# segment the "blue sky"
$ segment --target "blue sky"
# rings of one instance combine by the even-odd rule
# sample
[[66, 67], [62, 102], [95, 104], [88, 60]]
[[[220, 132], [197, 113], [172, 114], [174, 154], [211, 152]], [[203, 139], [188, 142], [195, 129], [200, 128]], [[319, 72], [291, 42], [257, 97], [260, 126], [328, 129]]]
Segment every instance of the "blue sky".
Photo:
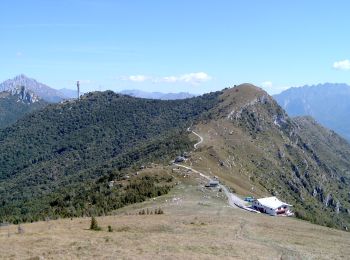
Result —
[[26, 1], [12, 0], [0, 2], [0, 59], [0, 81], [10, 78], [23, 73], [55, 88], [73, 88], [76, 80], [82, 80], [81, 87], [83, 91], [112, 89], [116, 91], [135, 88], [148, 91], [204, 93], [245, 82], [250, 82], [263, 87], [271, 94], [277, 93], [288, 87], [327, 82], [341, 82], [350, 83], [350, 23], [349, 19], [350, 1], [302, 0], [286, 1], [250, 0], [190, 0], [137, 0], [120, 1], [104, 0], [36, 0]]

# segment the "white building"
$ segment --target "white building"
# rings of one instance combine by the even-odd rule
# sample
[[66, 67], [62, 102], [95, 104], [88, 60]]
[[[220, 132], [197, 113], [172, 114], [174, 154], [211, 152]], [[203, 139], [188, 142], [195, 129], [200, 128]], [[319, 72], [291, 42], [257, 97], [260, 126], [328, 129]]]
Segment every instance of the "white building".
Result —
[[252, 204], [252, 206], [254, 209], [259, 211], [273, 216], [280, 215], [285, 215], [290, 216], [294, 214], [289, 210], [292, 205], [291, 205], [281, 201], [275, 197], [266, 197], [268, 198], [263, 198], [254, 200]]

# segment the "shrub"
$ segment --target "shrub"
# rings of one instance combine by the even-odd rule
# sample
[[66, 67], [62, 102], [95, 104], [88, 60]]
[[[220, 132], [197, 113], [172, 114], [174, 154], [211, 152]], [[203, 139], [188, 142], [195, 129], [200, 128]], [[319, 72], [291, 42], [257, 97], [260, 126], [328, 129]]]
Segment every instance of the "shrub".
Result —
[[18, 234], [23, 234], [24, 232], [24, 228], [20, 225], [18, 225]]
[[164, 214], [164, 212], [160, 207], [157, 211], [157, 209], [155, 210], [155, 214], [160, 214], [158, 215], [163, 214]]
[[113, 232], [113, 228], [109, 225], [108, 228], [108, 232]]
[[99, 227], [96, 219], [94, 218], [96, 217], [92, 217], [91, 219], [90, 230], [99, 231], [101, 230], [101, 227]]

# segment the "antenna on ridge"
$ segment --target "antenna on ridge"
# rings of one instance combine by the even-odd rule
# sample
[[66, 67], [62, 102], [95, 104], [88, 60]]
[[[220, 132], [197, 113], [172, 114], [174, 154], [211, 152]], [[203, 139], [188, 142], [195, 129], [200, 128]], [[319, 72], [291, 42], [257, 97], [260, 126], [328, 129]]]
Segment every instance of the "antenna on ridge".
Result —
[[77, 98], [79, 101], [80, 97], [80, 83], [81, 82], [77, 81]]

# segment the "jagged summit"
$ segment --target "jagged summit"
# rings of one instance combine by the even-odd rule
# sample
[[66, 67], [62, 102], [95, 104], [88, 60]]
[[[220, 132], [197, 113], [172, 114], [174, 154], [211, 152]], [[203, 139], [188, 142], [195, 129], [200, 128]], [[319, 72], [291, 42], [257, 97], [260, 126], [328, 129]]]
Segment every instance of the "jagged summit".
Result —
[[35, 93], [38, 96], [46, 101], [51, 102], [58, 102], [66, 98], [63, 94], [59, 91], [48, 86], [35, 80], [35, 79], [30, 78], [23, 74], [21, 74], [11, 79], [7, 80], [0, 84], [0, 92], [2, 91], [6, 91], [16, 89], [22, 86], [23, 86], [28, 90]]

